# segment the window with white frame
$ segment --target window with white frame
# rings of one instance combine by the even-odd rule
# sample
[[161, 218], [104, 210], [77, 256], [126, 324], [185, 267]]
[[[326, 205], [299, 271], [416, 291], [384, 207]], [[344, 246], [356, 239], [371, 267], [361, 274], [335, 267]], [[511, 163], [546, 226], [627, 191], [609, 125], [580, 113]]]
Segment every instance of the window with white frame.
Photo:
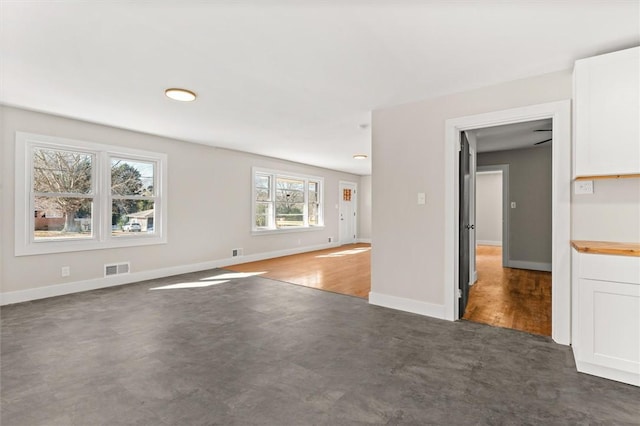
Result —
[[164, 201], [166, 194], [166, 156], [162, 154], [41, 135], [18, 132], [16, 136], [16, 237], [15, 249], [16, 255], [51, 253], [165, 243], [166, 207]]
[[253, 169], [253, 231], [259, 232], [318, 228], [323, 226], [323, 215], [322, 194], [323, 178], [291, 174], [290, 173], [259, 169]]

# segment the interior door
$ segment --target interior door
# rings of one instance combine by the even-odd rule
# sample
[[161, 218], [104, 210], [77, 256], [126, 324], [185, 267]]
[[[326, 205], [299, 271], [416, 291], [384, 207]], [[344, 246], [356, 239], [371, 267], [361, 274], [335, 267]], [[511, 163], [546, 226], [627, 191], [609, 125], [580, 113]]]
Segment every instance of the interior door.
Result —
[[347, 182], [340, 182], [339, 188], [340, 192], [339, 196], [340, 201], [339, 206], [339, 240], [340, 244], [349, 244], [356, 243], [357, 215], [356, 209], [357, 203], [357, 187], [355, 183]]
[[461, 131], [461, 148], [459, 154], [459, 244], [459, 287], [460, 291], [459, 306], [459, 318], [463, 317], [468, 302], [470, 275], [470, 231], [475, 227], [470, 222], [470, 169], [471, 165], [469, 141], [465, 133]]

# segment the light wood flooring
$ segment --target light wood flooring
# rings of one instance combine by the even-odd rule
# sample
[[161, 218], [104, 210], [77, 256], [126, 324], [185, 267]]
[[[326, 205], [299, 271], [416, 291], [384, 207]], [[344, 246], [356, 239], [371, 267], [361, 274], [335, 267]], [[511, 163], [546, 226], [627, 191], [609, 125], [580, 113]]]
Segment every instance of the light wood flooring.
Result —
[[300, 285], [363, 298], [367, 298], [370, 291], [371, 281], [371, 275], [370, 244], [351, 244], [335, 248], [287, 256], [260, 261], [228, 266], [224, 268], [236, 272], [263, 272], [262, 277], [278, 280]]
[[502, 267], [502, 254], [501, 247], [487, 246], [478, 246], [476, 259], [477, 263], [478, 281], [471, 287], [468, 304], [465, 312], [464, 319], [476, 322], [525, 331], [535, 334], [551, 336], [551, 273]]
[[[515, 329], [546, 336], [551, 335], [551, 274], [547, 272], [531, 271], [501, 267], [501, 247], [478, 246], [477, 259], [478, 280], [472, 288], [464, 319], [490, 325]], [[370, 244], [352, 244], [330, 249], [229, 266], [224, 268], [236, 272], [263, 272], [260, 276], [295, 284], [367, 299], [371, 284]]]

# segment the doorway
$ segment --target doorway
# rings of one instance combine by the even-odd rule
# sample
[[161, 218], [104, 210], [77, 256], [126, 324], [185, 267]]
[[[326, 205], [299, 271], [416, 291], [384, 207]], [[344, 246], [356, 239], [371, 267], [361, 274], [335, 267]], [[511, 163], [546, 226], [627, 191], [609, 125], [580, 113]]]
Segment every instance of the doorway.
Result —
[[[550, 119], [503, 126], [499, 129], [486, 129], [484, 136], [479, 132], [476, 139], [478, 147], [478, 167], [476, 171], [476, 206], [475, 225], [477, 278], [469, 293], [469, 302], [462, 318], [470, 321], [547, 336], [551, 334], [551, 217], [552, 211], [551, 162]], [[489, 152], [483, 145], [488, 143], [494, 144]], [[510, 180], [513, 191], [509, 191]], [[514, 226], [510, 230], [509, 221]]]
[[446, 120], [445, 191], [445, 282], [444, 286], [445, 302], [445, 318], [451, 320], [459, 319], [459, 262], [460, 246], [459, 235], [460, 229], [459, 218], [459, 157], [461, 133], [470, 130], [543, 119], [551, 119], [553, 124], [552, 165], [552, 279], [551, 287], [552, 299], [552, 339], [558, 343], [570, 344], [570, 323], [571, 309], [570, 286], [570, 186], [571, 174], [570, 101], [555, 102]]
[[357, 184], [353, 182], [339, 181], [339, 242], [341, 245], [348, 244], [353, 244], [357, 242]]

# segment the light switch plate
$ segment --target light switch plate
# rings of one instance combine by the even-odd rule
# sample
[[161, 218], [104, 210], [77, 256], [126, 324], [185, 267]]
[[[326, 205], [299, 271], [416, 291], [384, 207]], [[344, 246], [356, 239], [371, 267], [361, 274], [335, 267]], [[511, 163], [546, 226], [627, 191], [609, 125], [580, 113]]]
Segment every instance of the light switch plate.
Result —
[[513, 201], [510, 203], [510, 207], [513, 209], [517, 208], [516, 207], [516, 203], [517, 202]]
[[591, 180], [585, 180], [583, 181], [576, 181], [574, 187], [574, 192], [576, 195], [589, 194], [593, 194], [593, 181]]
[[417, 194], [417, 203], [418, 205], [422, 205], [426, 204], [426, 194], [421, 192]]

